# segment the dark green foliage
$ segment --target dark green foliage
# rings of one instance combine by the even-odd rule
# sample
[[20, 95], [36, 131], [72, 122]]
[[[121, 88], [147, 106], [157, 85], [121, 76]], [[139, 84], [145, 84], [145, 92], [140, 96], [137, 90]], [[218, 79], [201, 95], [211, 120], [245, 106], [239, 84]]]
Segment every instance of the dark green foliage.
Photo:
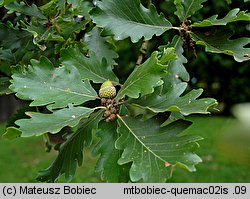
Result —
[[[1, 94], [15, 93], [16, 97], [28, 102], [34, 110], [15, 115], [15, 122], [10, 122], [4, 137], [8, 139], [20, 137], [47, 135], [61, 136], [62, 142], [56, 144], [54, 148], [58, 151], [58, 156], [48, 168], [39, 172], [37, 179], [41, 181], [55, 182], [63, 173], [67, 181], [71, 181], [77, 169], [84, 161], [84, 150], [88, 147], [93, 147], [93, 155], [100, 155], [96, 165], [96, 171], [100, 172], [102, 180], [109, 182], [165, 182], [171, 175], [171, 170], [176, 166], [191, 171], [195, 171], [195, 165], [202, 161], [195, 152], [199, 145], [200, 136], [182, 134], [192, 123], [185, 120], [185, 116], [192, 114], [207, 114], [217, 106], [217, 100], [210, 98], [199, 98], [203, 92], [202, 88], [192, 90], [188, 85], [190, 79], [189, 64], [185, 51], [189, 49], [193, 57], [200, 54], [199, 48], [195, 44], [205, 46], [205, 52], [232, 55], [237, 62], [249, 61], [249, 49], [247, 45], [250, 40], [244, 34], [235, 37], [229, 26], [235, 22], [249, 23], [249, 13], [235, 8], [220, 20], [215, 15], [203, 21], [199, 14], [203, 7], [206, 11], [206, 0], [188, 0], [162, 1], [150, 3], [146, 1], [134, 0], [113, 0], [97, 1], [96, 6], [90, 1], [34, 1], [29, 5], [25, 2], [3, 1], [0, 12], [4, 13], [0, 23], [0, 42]], [[101, 84], [110, 80], [114, 84], [112, 95], [98, 95]], [[165, 9], [169, 3], [175, 9]], [[99, 139], [96, 144], [93, 134]]]

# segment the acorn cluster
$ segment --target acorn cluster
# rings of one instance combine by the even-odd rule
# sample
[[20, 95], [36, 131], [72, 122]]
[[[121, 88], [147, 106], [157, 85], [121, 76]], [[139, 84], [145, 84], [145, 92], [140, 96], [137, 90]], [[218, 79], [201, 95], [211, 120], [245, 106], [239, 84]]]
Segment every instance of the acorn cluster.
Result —
[[103, 116], [105, 118], [106, 122], [108, 122], [116, 120], [117, 118], [116, 114], [118, 113], [119, 107], [115, 98], [111, 99], [112, 98], [101, 98], [101, 102], [102, 106], [105, 106], [106, 108], [106, 109]]
[[194, 55], [197, 57], [196, 50], [195, 48], [196, 44], [194, 40], [193, 41], [190, 35], [191, 30], [192, 32], [191, 21], [189, 20], [185, 20], [181, 25], [179, 29], [180, 36], [182, 37], [183, 41], [183, 48], [186, 50], [188, 50], [188, 46], [190, 46], [193, 50]]
[[106, 122], [113, 121], [118, 118], [117, 117], [116, 114], [117, 114], [119, 109], [118, 104], [115, 98], [116, 94], [116, 88], [115, 88], [110, 80], [107, 80], [102, 84], [100, 89], [99, 91], [99, 95], [101, 99], [101, 105], [106, 107], [106, 110], [103, 116], [105, 118]]

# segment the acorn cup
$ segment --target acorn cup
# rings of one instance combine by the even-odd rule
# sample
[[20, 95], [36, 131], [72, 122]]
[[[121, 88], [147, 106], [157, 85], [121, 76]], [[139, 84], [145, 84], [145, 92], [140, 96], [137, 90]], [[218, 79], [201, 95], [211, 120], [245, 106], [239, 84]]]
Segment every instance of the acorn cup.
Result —
[[103, 116], [106, 122], [108, 122], [116, 120], [117, 118], [116, 114], [118, 113], [118, 107], [115, 99], [114, 99], [116, 95], [116, 88], [115, 88], [110, 80], [106, 80], [101, 86], [99, 91], [99, 95], [101, 99], [101, 104], [106, 107], [106, 110]]
[[114, 98], [116, 95], [116, 88], [115, 88], [110, 80], [105, 81], [103, 84], [102, 84], [100, 89], [99, 92], [99, 96], [102, 98]]

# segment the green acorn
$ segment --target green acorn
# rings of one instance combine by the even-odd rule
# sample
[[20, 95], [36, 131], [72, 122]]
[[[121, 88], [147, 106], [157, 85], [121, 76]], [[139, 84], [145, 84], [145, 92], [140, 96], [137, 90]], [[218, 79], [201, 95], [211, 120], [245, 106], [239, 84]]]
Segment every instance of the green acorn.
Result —
[[104, 82], [101, 86], [99, 92], [99, 96], [102, 98], [114, 98], [116, 95], [116, 88], [115, 88], [110, 80], [108, 80]]

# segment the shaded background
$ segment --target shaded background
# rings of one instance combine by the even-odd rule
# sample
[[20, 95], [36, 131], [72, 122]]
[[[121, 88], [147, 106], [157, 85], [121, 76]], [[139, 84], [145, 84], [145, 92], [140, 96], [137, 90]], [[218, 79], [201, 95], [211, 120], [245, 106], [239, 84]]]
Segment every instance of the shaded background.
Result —
[[[195, 123], [187, 131], [190, 133], [200, 135], [206, 139], [200, 142], [201, 147], [197, 153], [203, 158], [203, 163], [197, 166], [197, 172], [191, 173], [178, 169], [174, 175], [170, 182], [250, 182], [250, 148], [247, 146], [250, 141], [250, 126], [241, 120], [237, 114], [232, 114], [232, 108], [235, 104], [249, 102], [250, 100], [250, 66], [249, 62], [245, 62], [239, 63], [234, 61], [232, 57], [226, 55], [218, 54], [205, 53], [203, 47], [197, 46], [196, 49], [198, 57], [195, 57], [191, 49], [184, 54], [189, 61], [185, 66], [190, 75], [191, 80], [189, 84], [189, 89], [198, 88], [203, 88], [204, 90], [202, 97], [212, 97], [218, 100], [219, 104], [218, 109], [221, 111], [215, 112], [209, 116], [191, 116], [187, 118]], [[35, 182], [36, 172], [48, 166], [56, 156], [56, 151], [46, 153], [44, 143], [41, 137], [18, 139], [12, 141], [8, 141], [0, 138], [0, 182]], [[13, 42], [16, 37], [1, 26], [0, 28], [0, 47], [7, 47], [11, 50], [16, 53], [15, 59], [3, 60], [0, 52], [0, 76], [10, 76], [10, 66], [20, 63], [25, 64], [29, 63], [30, 58], [37, 58], [42, 54], [55, 61], [57, 58], [49, 48], [39, 54], [35, 53], [37, 47], [32, 44], [32, 36], [26, 32], [19, 30], [21, 41]], [[118, 64], [115, 68], [116, 75], [123, 81], [132, 70], [139, 54], [141, 42], [135, 44], [131, 43], [129, 39], [117, 42], [117, 48], [120, 58], [116, 60]], [[250, 5], [249, 1], [245, 3], [243, 0], [232, 1], [220, 0], [222, 1], [210, 0], [203, 4], [205, 7], [192, 17], [191, 21], [196, 22], [216, 14], [223, 18], [232, 8], [239, 8], [243, 10], [249, 9]], [[25, 103], [16, 99], [14, 95], [0, 96], [0, 136], [4, 131], [6, 122], [17, 109]], [[99, 174], [94, 172], [95, 162], [98, 157], [93, 158], [89, 149], [86, 154], [84, 165], [79, 168], [73, 182], [100, 182]], [[173, 13], [175, 9], [172, 0], [153, 0], [154, 5], [165, 14], [166, 18], [170, 20], [174, 26], [180, 26], [176, 16], [168, 13]], [[170, 32], [159, 37], [155, 37], [149, 43], [147, 55], [148, 56], [161, 45], [167, 44], [176, 33], [175, 31]], [[227, 25], [235, 33], [232, 39], [244, 36], [250, 37], [250, 24], [242, 22]], [[14, 14], [7, 15], [5, 8], [1, 7], [0, 10], [1, 22], [6, 23], [10, 21], [15, 24], [18, 17]], [[28, 4], [34, 3], [39, 6], [43, 4], [47, 1], [39, 0], [37, 1], [27, 1]], [[27, 47], [22, 50], [22, 46]], [[247, 105], [246, 110], [250, 109]]]

